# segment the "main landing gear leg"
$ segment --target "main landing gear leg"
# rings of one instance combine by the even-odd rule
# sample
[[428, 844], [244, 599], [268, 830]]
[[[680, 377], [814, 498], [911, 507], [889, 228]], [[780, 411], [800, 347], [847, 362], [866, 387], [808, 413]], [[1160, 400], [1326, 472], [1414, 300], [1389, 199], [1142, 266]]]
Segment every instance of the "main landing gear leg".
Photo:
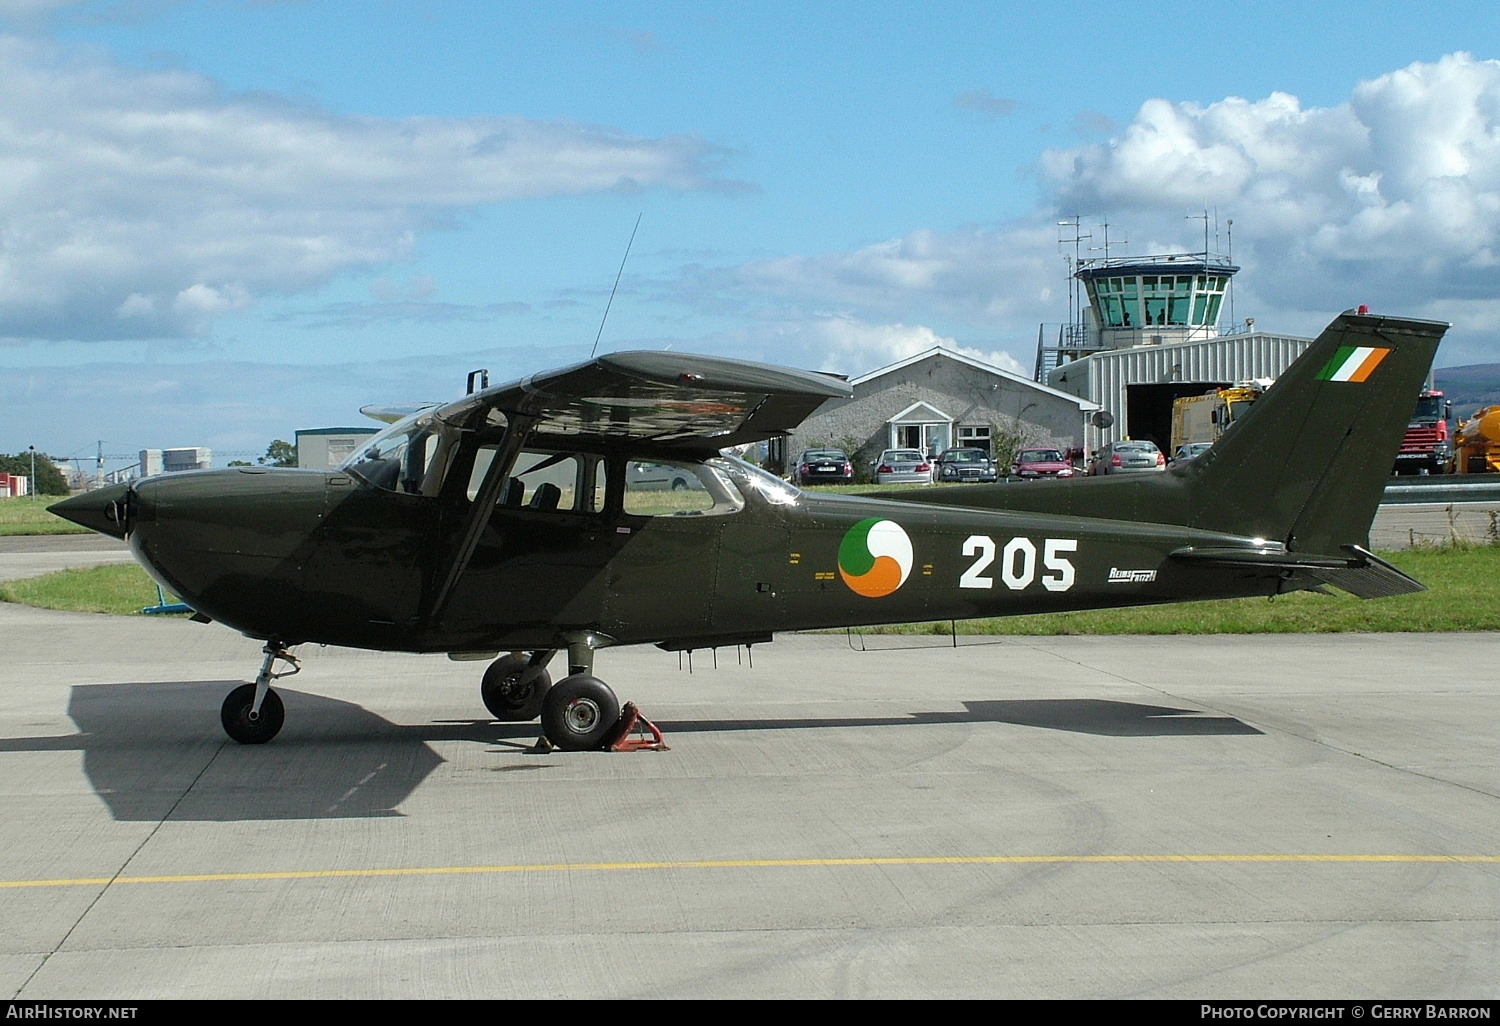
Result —
[[620, 718], [621, 708], [617, 697], [607, 684], [592, 675], [594, 650], [609, 641], [589, 632], [581, 632], [567, 637], [568, 675], [553, 685], [542, 700], [541, 719], [544, 734], [554, 747], [564, 751], [580, 751], [602, 747], [609, 738]]
[[[221, 722], [229, 737], [242, 744], [263, 744], [275, 737], [284, 723], [285, 713], [281, 697], [269, 687], [271, 682], [300, 672], [300, 665], [287, 646], [273, 640], [264, 646], [265, 657], [255, 682], [232, 689], [221, 707]], [[290, 669], [277, 673], [272, 670], [277, 660], [287, 663]]]

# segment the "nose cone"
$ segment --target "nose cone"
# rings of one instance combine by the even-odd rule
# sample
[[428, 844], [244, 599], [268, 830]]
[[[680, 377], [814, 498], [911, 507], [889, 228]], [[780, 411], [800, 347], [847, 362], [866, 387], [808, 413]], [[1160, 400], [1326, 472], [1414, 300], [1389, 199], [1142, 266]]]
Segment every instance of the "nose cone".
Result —
[[127, 504], [130, 488], [129, 484], [119, 484], [80, 494], [49, 506], [49, 512], [87, 528], [113, 537], [125, 539], [128, 528], [126, 517]]

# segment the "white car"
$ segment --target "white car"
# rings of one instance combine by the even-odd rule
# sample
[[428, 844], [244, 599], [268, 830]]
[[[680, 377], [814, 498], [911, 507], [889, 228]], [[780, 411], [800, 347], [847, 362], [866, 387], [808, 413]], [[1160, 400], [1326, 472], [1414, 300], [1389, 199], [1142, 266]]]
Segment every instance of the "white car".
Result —
[[688, 468], [680, 465], [630, 461], [626, 469], [626, 488], [630, 490], [666, 490], [703, 489], [703, 485], [694, 472]]
[[933, 480], [932, 461], [921, 451], [913, 449], [890, 449], [884, 451], [874, 465], [876, 484], [912, 483], [931, 484]]

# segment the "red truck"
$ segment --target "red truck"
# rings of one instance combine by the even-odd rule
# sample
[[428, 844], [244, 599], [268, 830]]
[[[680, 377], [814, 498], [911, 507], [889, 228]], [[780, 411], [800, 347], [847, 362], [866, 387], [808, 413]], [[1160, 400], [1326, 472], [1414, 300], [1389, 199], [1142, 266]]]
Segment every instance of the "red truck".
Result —
[[1440, 474], [1450, 472], [1453, 452], [1452, 435], [1450, 429], [1451, 405], [1442, 391], [1424, 388], [1420, 395], [1404, 436], [1394, 469], [1395, 474]]

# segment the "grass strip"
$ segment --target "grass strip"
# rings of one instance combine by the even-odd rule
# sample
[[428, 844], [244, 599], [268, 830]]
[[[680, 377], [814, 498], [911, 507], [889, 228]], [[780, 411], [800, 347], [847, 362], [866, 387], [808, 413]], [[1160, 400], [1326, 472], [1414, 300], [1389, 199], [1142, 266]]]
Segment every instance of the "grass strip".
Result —
[[[140, 615], [143, 608], [157, 605], [160, 600], [156, 585], [138, 564], [128, 563], [63, 570], [31, 578], [0, 583], [0, 600], [50, 609], [79, 612], [107, 613], [121, 615]], [[176, 602], [175, 598], [168, 595], [167, 602]]]
[[47, 512], [46, 507], [62, 500], [65, 496], [38, 495], [4, 499], [0, 501], [0, 536], [63, 534], [88, 534], [88, 529]]
[[1276, 597], [1201, 601], [1128, 609], [1109, 609], [952, 621], [860, 628], [860, 634], [904, 634], [1025, 635], [1126, 635], [1397, 632], [1500, 631], [1500, 546], [1459, 544], [1382, 553], [1385, 558], [1429, 587], [1426, 592], [1366, 602], [1339, 591], [1330, 595], [1302, 592]]

